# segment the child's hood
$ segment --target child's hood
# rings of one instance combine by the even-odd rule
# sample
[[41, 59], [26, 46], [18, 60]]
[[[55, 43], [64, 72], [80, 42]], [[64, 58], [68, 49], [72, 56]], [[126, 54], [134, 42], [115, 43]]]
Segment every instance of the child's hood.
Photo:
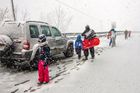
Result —
[[78, 35], [77, 37], [77, 41], [81, 41], [81, 35]]

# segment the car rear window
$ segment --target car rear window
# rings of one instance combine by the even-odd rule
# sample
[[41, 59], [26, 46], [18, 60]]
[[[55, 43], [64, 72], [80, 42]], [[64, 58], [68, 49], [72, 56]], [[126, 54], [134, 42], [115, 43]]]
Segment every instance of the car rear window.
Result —
[[30, 32], [31, 39], [32, 38], [38, 38], [39, 34], [39, 31], [37, 26], [35, 25], [31, 25], [29, 26]]
[[51, 36], [51, 33], [48, 26], [46, 26], [42, 25], [41, 27], [41, 31], [43, 35], [44, 34], [47, 36]]

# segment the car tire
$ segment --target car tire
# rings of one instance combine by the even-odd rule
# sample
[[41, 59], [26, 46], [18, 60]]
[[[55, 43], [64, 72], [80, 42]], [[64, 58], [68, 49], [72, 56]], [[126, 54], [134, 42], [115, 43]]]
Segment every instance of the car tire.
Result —
[[65, 53], [64, 52], [65, 57], [72, 57], [74, 54], [74, 50], [72, 42], [71, 44], [69, 44]]

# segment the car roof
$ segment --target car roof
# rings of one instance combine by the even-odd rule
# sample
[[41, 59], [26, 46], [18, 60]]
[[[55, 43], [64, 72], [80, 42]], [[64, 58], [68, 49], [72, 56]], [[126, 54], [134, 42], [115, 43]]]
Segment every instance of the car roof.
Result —
[[3, 21], [1, 24], [1, 26], [4, 26], [6, 24], [15, 24], [19, 25], [27, 23], [39, 23], [49, 25], [47, 22], [39, 21], [18, 21], [6, 20], [7, 21]]

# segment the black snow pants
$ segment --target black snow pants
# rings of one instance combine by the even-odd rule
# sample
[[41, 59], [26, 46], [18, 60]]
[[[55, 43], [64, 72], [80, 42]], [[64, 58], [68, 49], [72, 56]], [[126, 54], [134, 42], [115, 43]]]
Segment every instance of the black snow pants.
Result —
[[86, 61], [88, 58], [89, 52], [90, 50], [90, 54], [93, 59], [95, 55], [94, 53], [95, 51], [93, 46], [92, 48], [86, 49], [84, 49], [84, 54]]
[[79, 48], [74, 49], [76, 50], [76, 54], [78, 55], [78, 59], [82, 58], [81, 57], [81, 50], [83, 49]]

